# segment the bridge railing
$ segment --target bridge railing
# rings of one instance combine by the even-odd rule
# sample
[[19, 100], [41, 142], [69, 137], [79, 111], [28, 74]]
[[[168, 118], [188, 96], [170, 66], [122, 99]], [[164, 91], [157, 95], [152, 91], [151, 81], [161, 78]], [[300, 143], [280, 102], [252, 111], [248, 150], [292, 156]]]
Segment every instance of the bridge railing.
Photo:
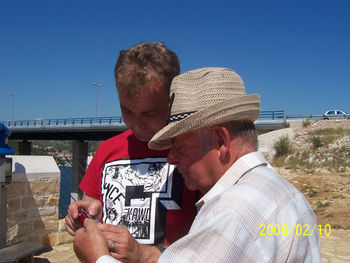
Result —
[[266, 119], [273, 120], [278, 119], [285, 118], [285, 112], [282, 110], [276, 110], [272, 111], [261, 111], [259, 117], [259, 119]]
[[[95, 117], [73, 118], [47, 119], [24, 120], [6, 121], [0, 121], [1, 123], [10, 128], [13, 127], [23, 127], [48, 126], [69, 125], [102, 124], [123, 123], [123, 120], [121, 116], [113, 116], [111, 117]], [[283, 110], [276, 110], [274, 111], [261, 111], [260, 114], [259, 119], [269, 119], [271, 120], [285, 118], [285, 114]]]
[[0, 121], [0, 123], [1, 123], [10, 128], [10, 127], [43, 126], [48, 126], [69, 125], [73, 125], [96, 124], [103, 124], [122, 123], [123, 121], [121, 116], [113, 116], [111, 117], [94, 117], [76, 118], [54, 119], [45, 119], [27, 120], [5, 121]]

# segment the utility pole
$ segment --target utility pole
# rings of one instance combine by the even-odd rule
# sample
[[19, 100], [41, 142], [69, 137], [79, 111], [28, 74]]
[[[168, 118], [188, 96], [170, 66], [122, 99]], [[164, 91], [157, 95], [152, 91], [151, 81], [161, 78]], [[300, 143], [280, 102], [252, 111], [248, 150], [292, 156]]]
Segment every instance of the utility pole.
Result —
[[12, 96], [12, 115], [11, 120], [14, 121], [14, 99], [16, 95], [17, 97], [17, 94], [10, 92], [9, 95]]
[[91, 83], [96, 87], [96, 108], [95, 115], [97, 118], [98, 110], [98, 88], [103, 86], [102, 85], [102, 84], [94, 82], [95, 83]]

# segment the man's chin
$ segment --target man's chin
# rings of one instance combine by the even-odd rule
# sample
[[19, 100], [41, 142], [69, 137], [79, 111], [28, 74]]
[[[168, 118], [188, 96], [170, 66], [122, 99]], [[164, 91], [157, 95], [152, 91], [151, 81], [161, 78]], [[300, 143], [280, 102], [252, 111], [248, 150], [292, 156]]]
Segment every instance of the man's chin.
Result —
[[134, 134], [138, 140], [139, 140], [143, 142], [147, 142], [147, 143], [151, 140], [152, 136], [141, 135], [134, 133]]
[[190, 191], [194, 191], [198, 189], [197, 188], [194, 184], [192, 184], [189, 182], [185, 180], [185, 184], [188, 190], [189, 189]]

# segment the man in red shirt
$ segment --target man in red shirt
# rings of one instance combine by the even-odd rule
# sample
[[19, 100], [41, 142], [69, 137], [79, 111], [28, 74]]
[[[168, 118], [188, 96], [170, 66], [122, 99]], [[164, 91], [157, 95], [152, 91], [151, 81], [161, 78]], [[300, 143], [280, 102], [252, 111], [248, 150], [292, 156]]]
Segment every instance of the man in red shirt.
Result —
[[180, 72], [179, 62], [175, 53], [167, 48], [163, 43], [141, 43], [129, 49], [121, 51], [114, 71], [123, 119], [126, 125], [130, 130], [109, 139], [101, 143], [89, 166], [80, 186], [84, 193], [83, 200], [72, 203], [69, 208], [66, 219], [66, 228], [69, 233], [74, 236], [77, 229], [82, 226], [78, 219], [78, 208], [83, 208], [91, 217], [96, 218], [104, 223], [124, 226], [140, 243], [165, 247], [187, 234], [196, 213], [195, 203], [196, 199], [196, 193], [188, 190], [184, 184], [182, 176], [178, 173], [174, 166], [167, 164], [167, 158], [168, 151], [156, 151], [148, 149], [148, 143], [154, 134], [167, 124], [169, 103], [169, 92], [172, 79]]

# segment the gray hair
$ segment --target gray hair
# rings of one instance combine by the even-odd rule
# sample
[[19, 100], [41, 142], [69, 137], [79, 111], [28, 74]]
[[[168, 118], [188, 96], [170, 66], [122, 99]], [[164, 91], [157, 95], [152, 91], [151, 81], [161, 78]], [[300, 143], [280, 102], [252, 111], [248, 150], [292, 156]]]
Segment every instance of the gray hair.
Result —
[[[229, 131], [231, 138], [240, 137], [242, 138], [244, 143], [250, 145], [256, 150], [258, 149], [258, 141], [257, 132], [254, 123], [251, 121], [241, 120], [243, 121], [233, 121], [224, 123], [219, 125], [225, 127]], [[194, 131], [199, 145], [201, 153], [207, 153], [211, 148], [211, 141], [210, 143], [209, 133], [212, 127], [204, 127]]]

